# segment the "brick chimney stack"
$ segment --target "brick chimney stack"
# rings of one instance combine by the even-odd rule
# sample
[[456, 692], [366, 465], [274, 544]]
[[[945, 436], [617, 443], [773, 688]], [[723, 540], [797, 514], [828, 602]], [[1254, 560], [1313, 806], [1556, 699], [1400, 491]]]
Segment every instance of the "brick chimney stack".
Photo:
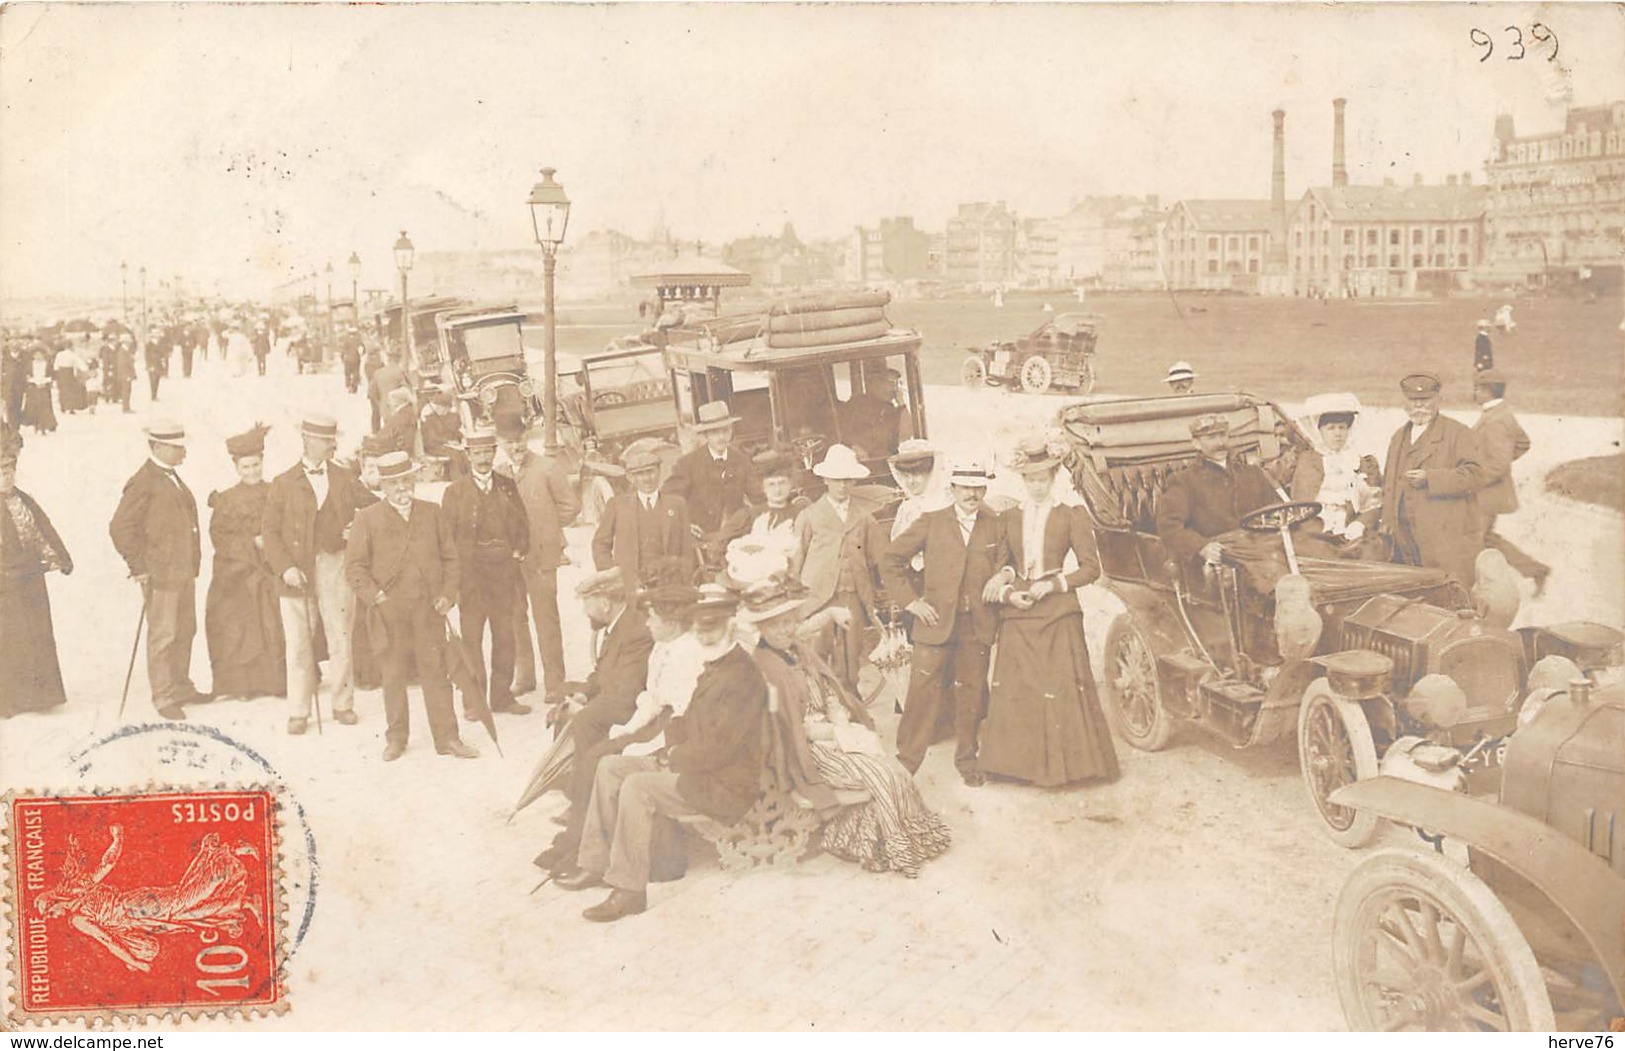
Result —
[[1349, 184], [1345, 160], [1345, 113], [1346, 99], [1336, 97], [1333, 101], [1334, 119], [1332, 165], [1332, 186], [1341, 187]]
[[1272, 208], [1272, 224], [1269, 260], [1275, 270], [1285, 271], [1287, 261], [1286, 234], [1286, 213], [1284, 127], [1285, 111], [1279, 108], [1273, 111], [1273, 154], [1271, 200]]

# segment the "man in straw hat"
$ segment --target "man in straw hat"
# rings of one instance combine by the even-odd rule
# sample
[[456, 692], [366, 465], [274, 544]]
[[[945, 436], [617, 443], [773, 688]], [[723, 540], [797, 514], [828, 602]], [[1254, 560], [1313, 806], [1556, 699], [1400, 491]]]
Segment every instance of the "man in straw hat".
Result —
[[274, 574], [284, 638], [289, 704], [288, 733], [296, 735], [306, 732], [318, 689], [315, 641], [318, 624], [326, 643], [332, 709], [337, 723], [355, 725], [351, 630], [354, 602], [345, 571], [346, 539], [358, 510], [377, 501], [353, 471], [333, 459], [338, 439], [338, 423], [330, 413], [310, 412], [301, 421], [302, 458], [271, 481], [261, 521], [265, 560]]
[[1178, 361], [1169, 367], [1165, 376], [1165, 382], [1173, 394], [1183, 394], [1192, 393], [1197, 374], [1191, 365], [1184, 361]]
[[664, 444], [655, 439], [641, 439], [626, 447], [621, 460], [632, 489], [614, 496], [606, 503], [592, 542], [594, 565], [599, 571], [618, 566], [627, 584], [649, 586], [661, 583], [686, 583], [692, 579], [695, 564], [687, 501], [681, 497], [660, 491], [661, 449]]
[[665, 731], [667, 746], [653, 756], [608, 756], [598, 763], [579, 850], [579, 869], [560, 876], [555, 882], [567, 891], [607, 885], [612, 893], [601, 903], [584, 911], [585, 919], [609, 923], [646, 909], [655, 818], [701, 814], [725, 826], [739, 821], [758, 798], [764, 759], [763, 722], [768, 700], [766, 682], [752, 657], [732, 638], [732, 624], [738, 600], [718, 585], [705, 585], [695, 606], [695, 631], [705, 662], [686, 712], [672, 719]]
[[714, 400], [698, 407], [694, 429], [703, 445], [679, 457], [662, 489], [662, 492], [686, 499], [693, 528], [703, 534], [716, 534], [722, 529], [724, 521], [743, 509], [747, 503], [760, 503], [763, 498], [762, 486], [755, 467], [748, 455], [731, 445], [737, 416], [732, 416], [726, 403]]
[[1381, 529], [1395, 538], [1395, 561], [1444, 569], [1466, 588], [1474, 585], [1474, 561], [1483, 547], [1483, 525], [1478, 506], [1478, 494], [1490, 480], [1476, 437], [1467, 426], [1440, 414], [1442, 383], [1436, 374], [1417, 371], [1399, 381], [1409, 421], [1395, 432], [1385, 460]]
[[[483, 655], [485, 628], [489, 624], [492, 639], [487, 691], [490, 711], [527, 714], [531, 708], [514, 700], [511, 688], [514, 673], [516, 613], [522, 581], [521, 562], [528, 550], [530, 535], [529, 522], [515, 482], [493, 471], [497, 443], [493, 432], [475, 432], [464, 442], [470, 471], [449, 485], [441, 502], [444, 515], [449, 519], [460, 565], [459, 607], [462, 636], [476, 652]], [[469, 700], [464, 697], [465, 715], [469, 712]]]
[[[948, 477], [953, 505], [926, 512], [891, 542], [880, 562], [886, 589], [914, 617], [912, 665], [905, 710], [897, 732], [898, 758], [911, 773], [917, 771], [936, 735], [936, 728], [944, 709], [952, 709], [956, 739], [955, 764], [967, 786], [980, 786], [984, 779], [976, 765], [979, 725], [985, 712], [990, 649], [996, 635], [996, 614], [989, 602], [1004, 579], [1000, 572], [1010, 559], [1001, 516], [983, 503], [992, 474], [980, 461], [968, 460], [953, 464]], [[923, 555], [923, 576], [918, 584], [909, 569], [916, 555]]]
[[197, 627], [195, 587], [202, 559], [196, 498], [175, 470], [187, 457], [185, 427], [172, 417], [155, 418], [145, 429], [150, 455], [126, 484], [109, 528], [112, 542], [143, 591], [148, 632], [147, 667], [153, 705], [165, 719], [185, 719], [183, 705], [213, 699], [197, 690], [190, 677], [192, 646]]
[[1231, 458], [1229, 444], [1230, 423], [1224, 415], [1215, 413], [1198, 416], [1188, 424], [1193, 443], [1201, 456], [1195, 463], [1170, 477], [1156, 508], [1156, 529], [1166, 548], [1187, 568], [1195, 568], [1196, 559], [1212, 564], [1219, 563], [1224, 549], [1213, 537], [1239, 528], [1242, 516], [1256, 509], [1285, 499], [1262, 468]]
[[459, 581], [458, 556], [448, 520], [438, 505], [413, 498], [416, 467], [404, 453], [392, 452], [378, 459], [378, 472], [385, 499], [361, 510], [355, 517], [345, 556], [347, 579], [369, 608], [369, 634], [380, 660], [387, 728], [383, 761], [394, 761], [404, 753], [408, 740], [407, 664], [410, 657], [416, 658], [426, 714], [438, 754], [474, 759], [479, 753], [460, 739], [445, 660], [446, 616], [455, 603]]
[[[561, 463], [553, 457], [537, 455], [530, 449], [524, 424], [520, 417], [504, 415], [496, 420], [496, 433], [526, 513], [530, 536], [522, 567], [525, 597], [533, 617], [547, 703], [555, 703], [563, 697], [566, 672], [558, 600], [557, 569], [566, 562], [564, 528], [575, 520], [580, 510], [579, 496]], [[530, 642], [530, 625], [520, 624], [516, 651], [516, 694], [536, 687], [535, 657]]]
[[[836, 635], [828, 628], [821, 649], [830, 654], [831, 664], [847, 688], [855, 690], [863, 655], [860, 627], [875, 598], [867, 550], [879, 502], [853, 493], [854, 486], [870, 475], [851, 448], [842, 444], [833, 444], [812, 472], [825, 483], [825, 493], [799, 514], [796, 525], [797, 541], [790, 567], [791, 575], [808, 590], [801, 608], [805, 618], [833, 604], [851, 613], [847, 628]], [[842, 643], [839, 652], [832, 651], [836, 638]]]

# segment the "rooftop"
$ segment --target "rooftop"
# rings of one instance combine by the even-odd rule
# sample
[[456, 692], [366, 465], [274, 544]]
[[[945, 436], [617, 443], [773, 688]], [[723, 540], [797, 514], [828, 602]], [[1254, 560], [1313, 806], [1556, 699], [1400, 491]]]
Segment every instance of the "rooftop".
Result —
[[1266, 230], [1270, 227], [1272, 206], [1268, 199], [1186, 199], [1176, 203], [1175, 208], [1184, 208], [1190, 215], [1197, 228], [1217, 232]]
[[1486, 210], [1488, 188], [1480, 185], [1436, 185], [1376, 186], [1363, 185], [1311, 188], [1306, 194], [1315, 197], [1333, 220], [1350, 221], [1392, 220], [1397, 221], [1448, 221], [1477, 220]]

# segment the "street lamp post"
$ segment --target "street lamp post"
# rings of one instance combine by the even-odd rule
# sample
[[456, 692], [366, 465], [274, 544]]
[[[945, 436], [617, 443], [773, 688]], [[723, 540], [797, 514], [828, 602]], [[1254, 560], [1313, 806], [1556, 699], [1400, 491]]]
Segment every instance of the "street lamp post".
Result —
[[335, 329], [333, 313], [332, 283], [334, 271], [332, 263], [328, 261], [325, 267], [326, 289], [326, 316], [323, 361], [331, 361], [333, 356], [333, 344]]
[[535, 238], [544, 253], [544, 444], [547, 452], [552, 455], [558, 451], [557, 426], [557, 381], [555, 303], [555, 279], [557, 250], [564, 240], [570, 209], [570, 203], [562, 187], [554, 178], [555, 168], [545, 167], [541, 169], [542, 180], [534, 185], [527, 202], [531, 211]]
[[121, 281], [121, 320], [127, 325], [129, 320], [127, 278], [127, 263], [122, 261], [119, 266]]
[[411, 370], [413, 358], [413, 336], [410, 325], [408, 291], [408, 273], [413, 265], [414, 247], [403, 228], [393, 250], [401, 284], [401, 316], [403, 359], [402, 367]]
[[146, 268], [143, 264], [139, 269], [139, 275], [141, 295], [141, 303], [140, 326], [141, 330], [140, 339], [144, 351], [148, 338], [147, 282], [146, 277]]
[[348, 271], [352, 279], [352, 307], [356, 313], [356, 323], [359, 328], [359, 290], [358, 285], [361, 268], [361, 260], [356, 252], [353, 250], [347, 264]]

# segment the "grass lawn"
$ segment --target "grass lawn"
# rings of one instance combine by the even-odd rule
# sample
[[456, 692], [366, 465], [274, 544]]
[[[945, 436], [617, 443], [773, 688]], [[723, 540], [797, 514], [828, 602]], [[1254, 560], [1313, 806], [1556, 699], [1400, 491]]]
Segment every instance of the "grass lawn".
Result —
[[[962, 361], [969, 349], [1028, 333], [1046, 320], [1045, 301], [1057, 310], [1099, 313], [1104, 318], [1096, 362], [1100, 393], [1161, 393], [1165, 368], [1175, 360], [1190, 360], [1200, 375], [1198, 390], [1240, 389], [1279, 400], [1298, 401], [1317, 392], [1352, 391], [1371, 404], [1398, 404], [1397, 379], [1414, 369], [1434, 370], [1444, 379], [1446, 407], [1469, 408], [1475, 319], [1492, 315], [1505, 297], [1410, 301], [1269, 299], [1237, 296], [1179, 295], [1177, 302], [1166, 293], [1092, 296], [1081, 306], [1068, 297], [1015, 292], [997, 309], [986, 296], [892, 302], [887, 313], [895, 324], [918, 329], [924, 336], [923, 368], [925, 383], [957, 384]], [[1510, 380], [1509, 399], [1519, 411], [1611, 417], [1621, 415], [1620, 303], [1519, 297], [1513, 301], [1517, 326], [1513, 334], [1494, 333], [1496, 365]], [[561, 306], [559, 348], [576, 354], [599, 350], [614, 336], [640, 330], [634, 306]], [[725, 312], [744, 312], [763, 302], [742, 290], [724, 301]]]
[[1559, 466], [1547, 474], [1545, 484], [1547, 490], [1569, 498], [1594, 504], [1617, 512], [1625, 509], [1625, 453], [1574, 460]]

